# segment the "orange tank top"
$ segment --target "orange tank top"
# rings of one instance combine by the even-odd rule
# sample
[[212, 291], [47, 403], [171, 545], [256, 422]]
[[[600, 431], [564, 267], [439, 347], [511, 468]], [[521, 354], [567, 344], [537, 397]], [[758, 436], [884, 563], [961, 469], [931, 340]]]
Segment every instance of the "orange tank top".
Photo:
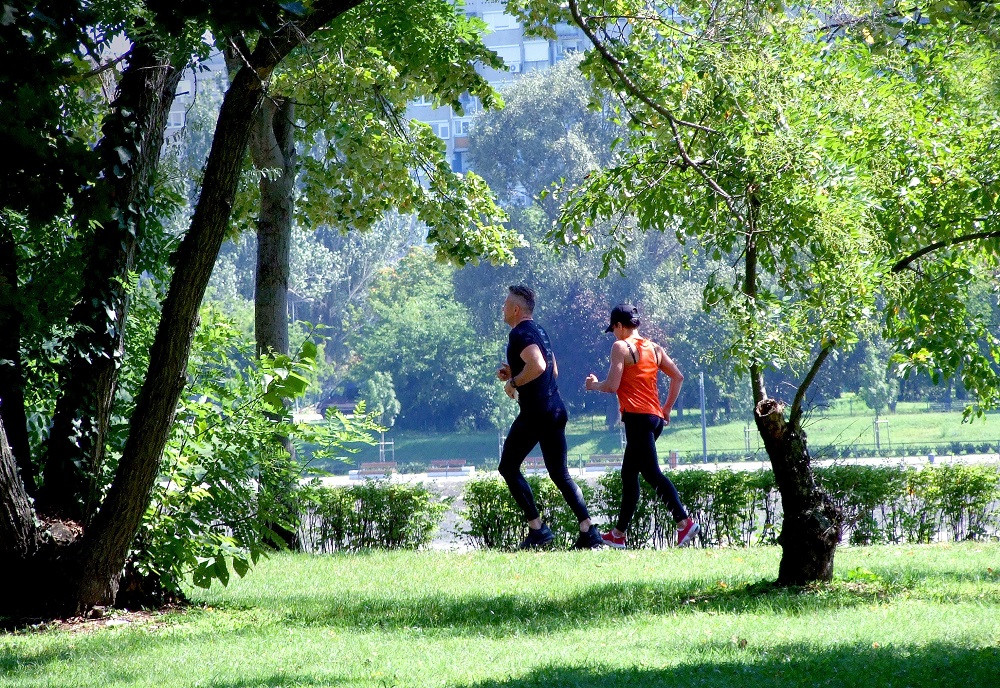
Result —
[[[663, 417], [657, 386], [658, 365], [657, 365], [655, 349], [651, 341], [639, 338], [635, 342], [635, 346], [631, 348], [637, 360], [631, 365], [625, 365], [617, 393], [621, 412], [648, 414]], [[626, 347], [630, 346], [631, 342], [626, 342]], [[631, 357], [631, 351], [625, 355]]]

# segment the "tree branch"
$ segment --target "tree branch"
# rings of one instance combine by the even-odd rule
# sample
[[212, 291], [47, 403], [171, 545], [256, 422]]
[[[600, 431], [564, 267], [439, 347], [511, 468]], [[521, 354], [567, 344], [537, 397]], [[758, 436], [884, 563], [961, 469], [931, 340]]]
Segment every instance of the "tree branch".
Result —
[[578, 0], [569, 0], [569, 7], [574, 20], [602, 56], [605, 62], [629, 93], [666, 119], [669, 124], [680, 155], [687, 165], [696, 171], [710, 188], [723, 199], [732, 214], [744, 225], [745, 220], [737, 208], [732, 196], [720, 187], [718, 183], [691, 159], [678, 130], [678, 125], [714, 134], [719, 133], [709, 127], [679, 119], [667, 108], [651, 99], [625, 72], [621, 64], [610, 52], [604, 44], [591, 29], [579, 10]]
[[813, 364], [809, 372], [797, 390], [790, 412], [789, 425], [796, 425], [802, 413], [802, 404], [809, 385], [810, 386], [828, 355], [836, 344], [836, 339], [830, 339], [820, 352]]
[[1000, 230], [981, 232], [961, 236], [933, 243], [913, 253], [897, 262], [892, 268], [892, 273], [898, 273], [905, 269], [913, 262], [922, 257], [939, 249], [979, 240], [994, 238], [1000, 238]]

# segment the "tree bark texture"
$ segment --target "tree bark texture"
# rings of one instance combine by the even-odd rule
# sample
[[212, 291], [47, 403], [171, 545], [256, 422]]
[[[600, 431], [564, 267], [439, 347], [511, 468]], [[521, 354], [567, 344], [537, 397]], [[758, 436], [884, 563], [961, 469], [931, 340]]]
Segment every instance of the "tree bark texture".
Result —
[[10, 227], [5, 223], [0, 222], [0, 362], [0, 420], [9, 433], [7, 438], [27, 494], [34, 498], [37, 488], [35, 467], [31, 455], [24, 399], [24, 380], [20, 349], [22, 314], [18, 285], [18, 272], [16, 243]]
[[[289, 99], [265, 98], [256, 115], [249, 146], [254, 165], [260, 171], [269, 170], [270, 174], [262, 174], [259, 185], [261, 204], [257, 227], [257, 263], [254, 304], [256, 348], [258, 355], [268, 353], [289, 354], [287, 301], [290, 275], [290, 252], [294, 205], [294, 185], [297, 169], [294, 135], [294, 102]], [[286, 548], [298, 549], [297, 529], [283, 526], [280, 519], [270, 524], [270, 529]], [[279, 495], [291, 495], [296, 485], [277, 483], [265, 470], [260, 477], [263, 486]], [[278, 436], [277, 440], [291, 457], [295, 455], [294, 445], [288, 437]], [[294, 520], [292, 500], [278, 500], [287, 511], [285, 516]]]
[[255, 336], [258, 355], [271, 351], [282, 354], [289, 353], [287, 302], [290, 272], [290, 250], [293, 215], [294, 185], [297, 168], [294, 140], [294, 102], [288, 99], [279, 100], [265, 99], [257, 114], [250, 142], [250, 148], [255, 167], [259, 170], [280, 170], [280, 175], [262, 175], [260, 182], [261, 206], [257, 226], [257, 263], [255, 293]]
[[756, 405], [755, 421], [771, 461], [783, 507], [783, 521], [779, 540], [782, 550], [778, 579], [778, 585], [803, 585], [811, 582], [832, 580], [835, 549], [841, 538], [843, 519], [842, 511], [815, 482], [805, 434], [798, 420], [787, 424], [784, 414], [784, 405], [773, 399], [765, 399]]
[[175, 270], [150, 355], [150, 366], [130, 421], [128, 438], [108, 495], [84, 536], [74, 603], [78, 610], [101, 604], [113, 604], [128, 551], [145, 512], [185, 381], [187, 363], [201, 302], [230, 221], [233, 203], [254, 116], [263, 99], [265, 84], [279, 62], [316, 31], [360, 1], [333, 2], [316, 0], [308, 17], [298, 24], [288, 23], [276, 36], [262, 37], [244, 67], [238, 71], [224, 97], [203, 179], [202, 191], [187, 234], [174, 255]]
[[39, 546], [37, 529], [34, 522], [30, 500], [8, 443], [5, 427], [0, 424], [0, 560], [4, 561], [6, 566], [12, 561], [28, 559], [36, 553]]
[[172, 59], [140, 42], [134, 44], [98, 148], [105, 181], [97, 186], [82, 221], [97, 220], [97, 227], [90, 244], [82, 289], [70, 320], [77, 328], [70, 347], [52, 427], [44, 452], [44, 481], [38, 500], [39, 513], [84, 523], [94, 507], [94, 475], [103, 461], [105, 444], [124, 346], [124, 331], [129, 302], [127, 280], [143, 240], [143, 210], [149, 205], [151, 189], [163, 142], [167, 118], [187, 57]]

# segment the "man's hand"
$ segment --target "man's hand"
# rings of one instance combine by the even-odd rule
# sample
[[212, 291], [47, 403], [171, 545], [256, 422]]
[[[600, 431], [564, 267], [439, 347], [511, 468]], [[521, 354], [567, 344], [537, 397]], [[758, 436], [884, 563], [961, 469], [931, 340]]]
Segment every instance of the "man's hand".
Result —
[[517, 400], [517, 391], [515, 387], [511, 383], [509, 379], [508, 380], [504, 387], [504, 392], [512, 399]]
[[497, 378], [502, 381], [506, 381], [510, 380], [511, 376], [511, 369], [508, 363], [503, 363], [498, 369], [496, 373]]

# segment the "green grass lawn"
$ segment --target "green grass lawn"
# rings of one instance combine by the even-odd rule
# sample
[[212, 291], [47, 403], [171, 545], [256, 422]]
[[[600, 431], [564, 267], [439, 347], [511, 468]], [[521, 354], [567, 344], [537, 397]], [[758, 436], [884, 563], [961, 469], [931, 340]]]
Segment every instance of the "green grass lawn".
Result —
[[[889, 424], [881, 430], [883, 445], [941, 445], [939, 453], [945, 453], [947, 442], [990, 443], [993, 447], [1000, 446], [1000, 417], [991, 414], [970, 423], [963, 423], [961, 409], [950, 412], [929, 412], [925, 403], [899, 403], [897, 413], [882, 416]], [[471, 464], [495, 467], [498, 457], [498, 437], [496, 432], [444, 433], [425, 433], [394, 431], [386, 436], [394, 441], [395, 462], [428, 465], [432, 459], [465, 459]], [[869, 448], [873, 446], [873, 413], [858, 400], [845, 397], [832, 406], [813, 410], [805, 421], [810, 447], [815, 457], [822, 458], [829, 447], [854, 445]], [[601, 418], [588, 417], [572, 417], [566, 432], [571, 465], [582, 465], [590, 455], [620, 451], [620, 436], [617, 429], [610, 431], [603, 429]], [[702, 434], [699, 415], [689, 412], [682, 418], [674, 418], [659, 440], [658, 448], [663, 460], [672, 449], [680, 452], [682, 459], [700, 461], [702, 454]], [[739, 421], [707, 427], [708, 452], [742, 453], [745, 449], [745, 422]], [[354, 462], [379, 460], [378, 448], [366, 446], [348, 459]], [[761, 459], [765, 458], [755, 428], [751, 428], [751, 452]]]
[[200, 607], [140, 622], [84, 632], [26, 631], [0, 636], [0, 687], [78, 688], [120, 686], [242, 688], [287, 686], [448, 687], [474, 688], [685, 686], [994, 686], [1000, 672], [1000, 544], [981, 544], [844, 548], [837, 554], [837, 582], [801, 591], [772, 590], [764, 583], [777, 573], [777, 549], [494, 553], [377, 553], [337, 556], [282, 555], [262, 563], [247, 579], [230, 582], [229, 588], [194, 593]]

